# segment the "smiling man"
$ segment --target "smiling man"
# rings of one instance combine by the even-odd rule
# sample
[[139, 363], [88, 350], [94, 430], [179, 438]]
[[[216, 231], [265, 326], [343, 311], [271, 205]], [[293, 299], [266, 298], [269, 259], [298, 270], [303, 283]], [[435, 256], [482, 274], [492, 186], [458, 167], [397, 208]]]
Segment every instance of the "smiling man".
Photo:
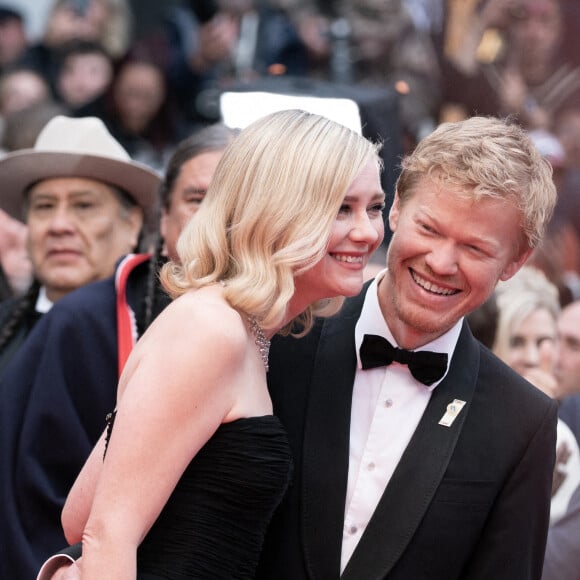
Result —
[[258, 578], [265, 580], [364, 580], [539, 580], [547, 535], [555, 449], [557, 403], [532, 386], [474, 339], [464, 317], [488, 299], [498, 281], [510, 278], [519, 270], [541, 238], [557, 197], [550, 169], [521, 128], [498, 119], [474, 118], [458, 123], [443, 125], [422, 141], [404, 161], [389, 219], [393, 235], [388, 249], [387, 266], [356, 298], [348, 299], [339, 316], [324, 320], [305, 339], [277, 338], [272, 341], [268, 379], [275, 412], [287, 428], [294, 455], [295, 481], [269, 527]]
[[0, 208], [13, 217], [26, 222], [28, 229], [27, 245], [33, 269], [34, 281], [26, 296], [3, 303], [0, 309], [0, 375], [40, 316], [51, 308], [52, 304], [75, 289], [111, 275], [119, 258], [137, 248], [141, 236], [155, 228], [158, 204], [156, 195], [161, 180], [157, 174], [145, 166], [132, 161], [128, 154], [110, 134], [99, 119], [91, 117], [75, 119], [58, 115], [48, 123], [39, 135], [34, 148], [13, 152], [0, 160]]

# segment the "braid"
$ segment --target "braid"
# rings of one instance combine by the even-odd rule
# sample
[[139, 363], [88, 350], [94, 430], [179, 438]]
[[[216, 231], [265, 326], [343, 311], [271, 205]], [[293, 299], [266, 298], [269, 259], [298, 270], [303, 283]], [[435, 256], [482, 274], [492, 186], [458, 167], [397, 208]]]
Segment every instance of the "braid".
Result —
[[14, 292], [9, 283], [5, 272], [0, 262], [0, 302], [14, 296]]
[[146, 292], [143, 301], [143, 308], [142, 327], [140, 330], [140, 334], [145, 331], [152, 321], [155, 315], [154, 311], [156, 290], [158, 283], [158, 275], [162, 254], [164, 244], [163, 240], [159, 235], [155, 248], [155, 250], [149, 261], [148, 268], [148, 273], [146, 283]]
[[29, 313], [33, 310], [37, 300], [40, 287], [39, 281], [34, 280], [27, 292], [21, 297], [16, 300], [14, 309], [8, 317], [0, 330], [0, 353], [4, 350], [15, 333], [20, 323], [25, 317]]

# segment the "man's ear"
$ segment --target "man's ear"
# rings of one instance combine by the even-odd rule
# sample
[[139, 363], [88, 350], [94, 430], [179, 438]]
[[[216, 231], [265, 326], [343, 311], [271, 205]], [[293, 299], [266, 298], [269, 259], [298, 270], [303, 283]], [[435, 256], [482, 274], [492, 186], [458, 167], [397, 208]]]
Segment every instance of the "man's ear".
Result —
[[527, 248], [517, 259], [509, 263], [504, 269], [500, 277], [500, 281], [506, 281], [513, 277], [525, 263], [528, 259], [533, 251], [533, 248]]
[[395, 232], [397, 227], [400, 213], [400, 200], [398, 192], [396, 192], [392, 205], [389, 212], [389, 226], [392, 232]]

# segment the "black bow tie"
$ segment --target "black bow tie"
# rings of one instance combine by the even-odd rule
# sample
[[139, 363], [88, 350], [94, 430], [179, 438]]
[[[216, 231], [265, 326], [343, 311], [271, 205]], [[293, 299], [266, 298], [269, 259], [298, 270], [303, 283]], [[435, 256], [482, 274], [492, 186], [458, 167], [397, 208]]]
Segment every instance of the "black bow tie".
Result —
[[360, 356], [363, 370], [389, 365], [394, 361], [408, 366], [410, 372], [415, 379], [426, 385], [430, 385], [442, 378], [446, 371], [448, 357], [447, 353], [439, 353], [427, 351], [420, 351], [414, 352], [398, 348], [390, 344], [388, 340], [381, 336], [365, 334], [360, 349]]

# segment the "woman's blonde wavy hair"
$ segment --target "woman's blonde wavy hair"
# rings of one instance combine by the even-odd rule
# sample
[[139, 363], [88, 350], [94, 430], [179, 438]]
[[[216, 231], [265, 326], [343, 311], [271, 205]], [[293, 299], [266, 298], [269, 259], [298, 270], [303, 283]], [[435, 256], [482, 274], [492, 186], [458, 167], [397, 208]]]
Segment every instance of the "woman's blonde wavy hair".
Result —
[[[287, 306], [294, 293], [294, 278], [310, 268], [324, 256], [333, 224], [348, 188], [369, 161], [374, 159], [380, 165], [379, 147], [351, 130], [324, 117], [297, 110], [289, 110], [271, 114], [255, 122], [242, 131], [226, 149], [213, 177], [211, 185], [200, 208], [183, 230], [177, 245], [180, 264], [168, 263], [161, 273], [162, 283], [172, 297], [220, 281], [225, 283], [225, 297], [234, 308], [257, 319], [265, 328], [277, 328], [283, 324]], [[294, 321], [298, 326], [291, 326], [296, 334], [303, 334], [311, 328], [313, 316], [334, 314], [340, 309], [343, 297], [324, 300], [312, 305]], [[291, 325], [281, 331], [288, 334]]]

